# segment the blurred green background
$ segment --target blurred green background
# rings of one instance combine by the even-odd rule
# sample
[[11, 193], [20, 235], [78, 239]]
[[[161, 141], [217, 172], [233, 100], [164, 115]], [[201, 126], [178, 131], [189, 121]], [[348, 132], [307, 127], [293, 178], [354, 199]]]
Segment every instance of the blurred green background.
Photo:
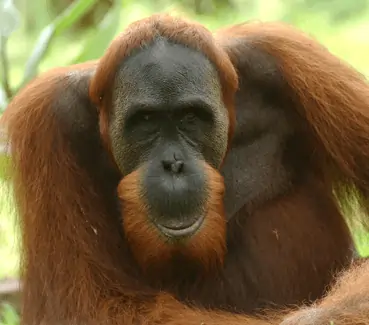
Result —
[[[66, 65], [100, 57], [113, 37], [121, 31], [131, 22], [155, 12], [168, 11], [178, 13], [197, 20], [213, 30], [219, 27], [252, 19], [263, 20], [282, 20], [290, 23], [314, 36], [323, 43], [334, 53], [347, 61], [364, 74], [369, 76], [369, 0], [176, 0], [54, 0], [0, 0], [0, 33], [1, 37], [0, 58], [0, 109], [4, 110], [11, 97], [26, 83], [37, 74], [52, 67]], [[2, 305], [0, 315], [0, 323], [5, 325], [18, 324], [19, 320], [16, 310], [17, 298], [14, 292], [18, 271], [18, 238], [11, 197], [5, 192], [6, 182], [1, 167], [6, 158], [2, 152], [0, 156], [0, 301]], [[365, 234], [357, 233], [357, 243], [361, 254], [369, 255], [369, 240]], [[0, 151], [3, 150], [0, 136]]]

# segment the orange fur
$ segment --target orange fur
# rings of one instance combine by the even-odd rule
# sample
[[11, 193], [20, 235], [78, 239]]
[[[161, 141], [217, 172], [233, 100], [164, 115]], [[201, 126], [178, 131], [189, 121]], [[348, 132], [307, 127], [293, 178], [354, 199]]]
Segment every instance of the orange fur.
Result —
[[348, 271], [342, 274], [338, 279], [337, 283], [331, 290], [328, 295], [314, 305], [309, 307], [303, 308], [288, 315], [280, 325], [308, 325], [313, 324], [322, 325], [326, 324], [343, 325], [369, 325], [369, 259], [363, 263], [355, 266]]
[[303, 33], [283, 23], [264, 23], [252, 22], [237, 25], [222, 29], [217, 32], [216, 37], [221, 45], [228, 53], [235, 66], [239, 66], [242, 52], [246, 56], [250, 48], [255, 48], [269, 54], [275, 61], [286, 83], [280, 86], [282, 91], [288, 92], [295, 109], [291, 116], [296, 115], [297, 121], [302, 124], [301, 131], [303, 139], [301, 145], [307, 145], [313, 153], [312, 160], [312, 169], [325, 179], [328, 187], [334, 190], [340, 202], [344, 207], [349, 209], [354, 200], [359, 203], [354, 208], [362, 208], [362, 214], [355, 210], [348, 211], [349, 220], [356, 226], [362, 224], [369, 230], [368, 205], [369, 171], [366, 164], [369, 158], [369, 95], [368, 82], [365, 77], [340, 59], [332, 54], [322, 45]]
[[144, 202], [140, 194], [140, 187], [139, 183], [140, 169], [135, 171], [123, 178], [118, 187], [118, 194], [122, 202], [123, 226], [127, 238], [136, 258], [143, 269], [151, 269], [153, 265], [157, 269], [165, 269], [170, 260], [173, 255], [181, 254], [193, 261], [199, 261], [204, 268], [209, 271], [217, 267], [222, 264], [225, 252], [225, 222], [222, 201], [224, 186], [222, 176], [208, 164], [204, 163], [206, 172], [208, 177], [208, 187], [209, 195], [205, 209], [207, 213], [202, 227], [197, 234], [188, 239], [186, 242], [176, 245], [167, 242], [155, 227], [149, 220], [147, 214]]
[[[226, 103], [232, 120], [233, 94], [238, 84], [234, 67], [254, 48], [268, 52], [277, 62], [288, 87], [280, 89], [294, 100], [297, 118], [302, 126], [302, 145], [308, 145], [319, 154], [317, 159], [312, 153], [312, 177], [323, 178], [328, 194], [334, 188], [341, 202], [347, 197], [347, 190], [357, 190], [364, 208], [368, 192], [369, 170], [367, 166], [369, 155], [369, 87], [362, 77], [314, 42], [291, 28], [273, 24], [246, 24], [221, 31], [215, 41], [203, 27], [166, 16], [156, 15], [132, 25], [115, 41], [100, 61], [50, 71], [35, 79], [15, 96], [2, 118], [2, 123], [6, 124], [11, 145], [14, 190], [22, 229], [22, 251], [23, 300], [22, 325], [87, 324], [220, 325], [248, 325], [279, 324], [284, 317], [286, 325], [325, 324], [332, 320], [335, 325], [369, 325], [369, 263], [353, 267], [341, 277], [336, 286], [316, 305], [289, 313], [278, 315], [272, 313], [260, 318], [185, 305], [167, 293], [152, 289], [138, 276], [114, 216], [114, 205], [109, 201], [115, 194], [108, 185], [110, 177], [98, 168], [105, 163], [104, 157], [91, 155], [99, 163], [92, 163], [80, 153], [86, 150], [101, 154], [99, 136], [107, 140], [108, 94], [118, 62], [134, 48], [151, 39], [155, 30], [178, 41], [192, 44], [206, 53], [217, 66], [223, 83]], [[139, 198], [137, 172], [122, 180], [119, 186], [120, 195], [125, 204], [124, 228], [133, 245], [136, 258], [140, 259], [138, 248], [144, 251], [142, 264], [160, 248], [160, 263], [172, 253], [148, 226], [143, 205]], [[207, 266], [224, 254], [224, 223], [220, 198], [222, 190], [220, 175], [207, 167], [210, 188], [208, 223], [185, 248], [189, 256], [203, 257]], [[210, 247], [216, 248], [212, 259], [204, 251]], [[351, 217], [367, 225], [368, 217]], [[291, 242], [303, 250], [305, 243], [301, 242]], [[90, 100], [100, 107], [100, 117]], [[294, 267], [293, 258], [284, 268]], [[283, 291], [274, 280], [274, 289]], [[285, 224], [285, 232], [295, 230]], [[96, 130], [100, 119], [100, 133]]]

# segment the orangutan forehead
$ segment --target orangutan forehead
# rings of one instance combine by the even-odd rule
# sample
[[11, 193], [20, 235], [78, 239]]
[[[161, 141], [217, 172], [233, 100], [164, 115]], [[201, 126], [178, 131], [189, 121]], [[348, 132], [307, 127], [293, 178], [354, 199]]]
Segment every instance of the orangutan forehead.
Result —
[[130, 89], [131, 94], [133, 90], [145, 92], [153, 91], [157, 94], [177, 96], [178, 92], [183, 93], [184, 90], [196, 90], [197, 94], [206, 95], [206, 97], [220, 97], [214, 91], [220, 92], [220, 85], [218, 73], [212, 62], [202, 53], [196, 50], [181, 44], [177, 44], [162, 38], [156, 38], [154, 41], [143, 48], [135, 51], [126, 59], [122, 63], [118, 71], [115, 83], [118, 87], [121, 86], [126, 89]]

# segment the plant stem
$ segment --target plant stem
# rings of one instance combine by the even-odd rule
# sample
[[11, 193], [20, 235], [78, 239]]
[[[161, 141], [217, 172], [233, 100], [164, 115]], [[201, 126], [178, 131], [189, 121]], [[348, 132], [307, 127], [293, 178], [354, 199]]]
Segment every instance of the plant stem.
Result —
[[12, 97], [12, 92], [9, 81], [9, 65], [7, 53], [7, 44], [8, 38], [4, 36], [1, 36], [0, 52], [2, 71], [2, 83], [6, 96], [9, 101]]

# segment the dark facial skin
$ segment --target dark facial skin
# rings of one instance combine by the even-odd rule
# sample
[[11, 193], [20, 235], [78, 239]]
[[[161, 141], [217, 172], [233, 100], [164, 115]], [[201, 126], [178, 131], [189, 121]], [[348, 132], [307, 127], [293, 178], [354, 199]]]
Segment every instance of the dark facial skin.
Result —
[[207, 178], [204, 168], [204, 162], [218, 169], [226, 152], [228, 125], [228, 113], [222, 101], [222, 93], [217, 71], [208, 59], [202, 54], [185, 46], [171, 43], [164, 39], [160, 38], [145, 48], [138, 51], [125, 60], [119, 70], [116, 77], [112, 103], [113, 111], [110, 122], [110, 130], [113, 154], [123, 177], [140, 168], [142, 201], [146, 203], [150, 219], [165, 236], [173, 238], [180, 238], [192, 235], [200, 228], [204, 217], [204, 207], [208, 195]]

